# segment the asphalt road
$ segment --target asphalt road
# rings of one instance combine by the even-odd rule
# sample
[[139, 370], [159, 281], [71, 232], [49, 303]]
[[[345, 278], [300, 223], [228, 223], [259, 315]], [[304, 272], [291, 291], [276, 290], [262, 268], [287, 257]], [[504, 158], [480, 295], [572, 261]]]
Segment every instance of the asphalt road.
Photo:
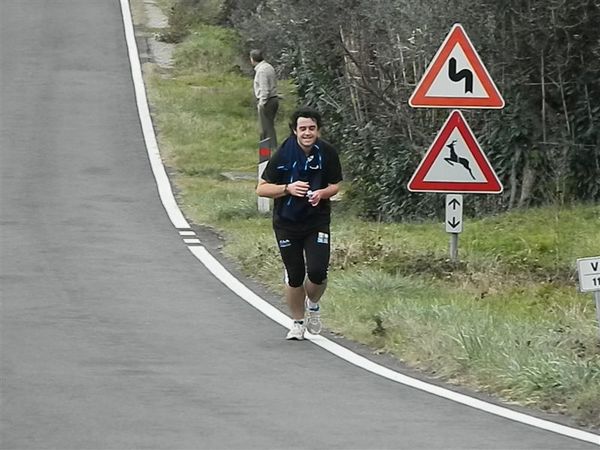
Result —
[[334, 449], [585, 449], [597, 446], [484, 413], [378, 377], [345, 362], [307, 342], [286, 342], [284, 329], [256, 311], [217, 281], [191, 254], [168, 219], [158, 197], [140, 128], [118, 0], [0, 0], [0, 139], [1, 449], [10, 449], [277, 449], [313, 448]]

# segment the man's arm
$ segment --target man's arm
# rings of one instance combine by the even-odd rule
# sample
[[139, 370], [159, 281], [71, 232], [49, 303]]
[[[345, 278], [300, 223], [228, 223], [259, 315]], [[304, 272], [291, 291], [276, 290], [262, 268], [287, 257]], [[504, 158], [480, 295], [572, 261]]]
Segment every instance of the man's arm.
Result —
[[309, 189], [309, 182], [297, 181], [286, 185], [270, 183], [261, 178], [256, 190], [257, 195], [262, 197], [277, 198], [283, 197], [289, 195], [300, 197], [304, 197]]
[[261, 179], [256, 189], [257, 195], [261, 197], [276, 198], [282, 197], [288, 194], [287, 191], [287, 185], [280, 185], [268, 182], [263, 179]]

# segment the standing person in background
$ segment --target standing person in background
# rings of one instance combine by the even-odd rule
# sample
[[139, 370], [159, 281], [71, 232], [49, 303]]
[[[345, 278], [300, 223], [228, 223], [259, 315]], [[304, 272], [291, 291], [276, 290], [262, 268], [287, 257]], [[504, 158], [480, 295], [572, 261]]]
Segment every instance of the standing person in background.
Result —
[[285, 296], [294, 321], [286, 339], [302, 340], [306, 329], [312, 333], [318, 334], [321, 329], [319, 301], [325, 290], [330, 256], [330, 223], [331, 207], [329, 199], [337, 193], [342, 179], [342, 170], [336, 149], [325, 141], [320, 139], [321, 117], [317, 111], [302, 107], [293, 113], [290, 124], [291, 134], [269, 160], [256, 190], [258, 196], [274, 198], [273, 227], [286, 272]]
[[258, 115], [261, 129], [260, 140], [270, 138], [269, 148], [273, 149], [277, 148], [277, 140], [275, 126], [275, 117], [277, 113], [279, 105], [277, 86], [277, 77], [274, 68], [268, 62], [264, 61], [263, 55], [261, 50], [253, 49], [250, 53], [250, 60], [255, 69], [254, 85], [254, 92], [257, 102]]

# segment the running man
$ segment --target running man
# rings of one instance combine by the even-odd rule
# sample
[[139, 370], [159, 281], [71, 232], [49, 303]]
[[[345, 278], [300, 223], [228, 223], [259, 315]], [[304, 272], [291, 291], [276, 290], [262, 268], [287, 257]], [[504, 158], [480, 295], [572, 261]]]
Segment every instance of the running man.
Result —
[[320, 138], [322, 120], [319, 112], [308, 108], [301, 108], [293, 113], [290, 123], [291, 134], [272, 156], [266, 167], [256, 190], [258, 196], [274, 198], [273, 228], [286, 271], [285, 297], [294, 321], [286, 339], [302, 340], [306, 330], [317, 335], [321, 331], [320, 310], [319, 302], [326, 288], [330, 254], [330, 225], [331, 207], [329, 199], [339, 191], [339, 185], [342, 180], [342, 171], [337, 151], [333, 146]]

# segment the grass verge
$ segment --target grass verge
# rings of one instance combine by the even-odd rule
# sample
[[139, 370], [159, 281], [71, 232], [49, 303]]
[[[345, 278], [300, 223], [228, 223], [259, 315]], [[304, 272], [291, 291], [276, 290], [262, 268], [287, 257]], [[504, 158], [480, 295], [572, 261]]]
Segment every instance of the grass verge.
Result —
[[[341, 202], [335, 205], [333, 229], [333, 251], [330, 284], [324, 303], [324, 318], [327, 328], [372, 347], [377, 352], [388, 352], [412, 366], [449, 381], [494, 394], [504, 400], [570, 416], [583, 426], [600, 427], [600, 347], [592, 297], [576, 293], [574, 265], [575, 258], [600, 254], [600, 241], [597, 229], [600, 218], [600, 205], [532, 209], [484, 218], [468, 218], [460, 242], [460, 264], [448, 261], [448, 239], [440, 223], [382, 224], [361, 221]], [[222, 175], [227, 172], [256, 173], [258, 127], [252, 95], [251, 70], [244, 75], [235, 34], [219, 27], [198, 25], [177, 48], [173, 71], [146, 70], [147, 84], [162, 152], [167, 164], [174, 169], [181, 207], [193, 222], [215, 228], [226, 238], [225, 253], [238, 262], [243, 271], [278, 292], [281, 281], [281, 268], [269, 220], [256, 212], [255, 180], [232, 180]], [[284, 123], [295, 103], [291, 84], [281, 83], [286, 97], [278, 117], [280, 137], [286, 133]]]

